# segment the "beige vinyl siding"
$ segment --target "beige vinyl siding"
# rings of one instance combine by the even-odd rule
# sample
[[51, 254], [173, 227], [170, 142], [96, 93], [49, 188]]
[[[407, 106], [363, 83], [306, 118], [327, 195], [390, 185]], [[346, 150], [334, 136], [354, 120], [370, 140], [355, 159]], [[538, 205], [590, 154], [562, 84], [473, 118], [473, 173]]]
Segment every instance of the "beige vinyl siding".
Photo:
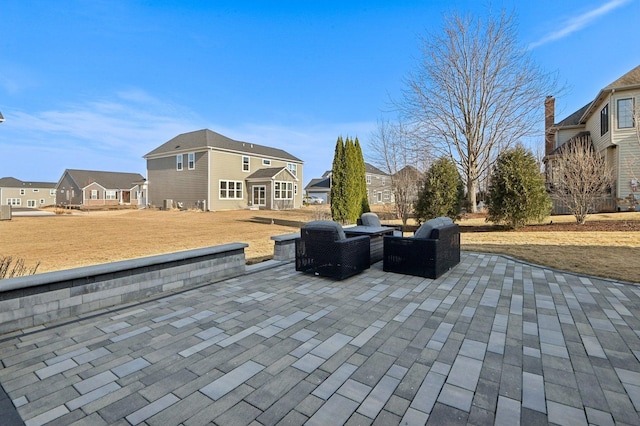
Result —
[[165, 157], [147, 160], [149, 191], [148, 202], [157, 207], [162, 207], [165, 199], [170, 199], [177, 203], [182, 203], [184, 208], [195, 208], [200, 200], [207, 200], [207, 151], [195, 152], [195, 169], [188, 170], [188, 152], [183, 153], [183, 167], [181, 171], [176, 170], [176, 154]]
[[[4, 205], [9, 204], [9, 198], [12, 202], [11, 204], [17, 207], [41, 207], [55, 204], [55, 196], [49, 196], [49, 189], [37, 188], [38, 192], [33, 192], [34, 187], [26, 187], [24, 188], [2, 188], [0, 204]], [[35, 206], [29, 206], [29, 201], [35, 201]], [[40, 203], [40, 199], [45, 199], [45, 204]], [[21, 189], [24, 190], [24, 195], [21, 194]]]
[[[617, 126], [617, 99], [634, 98], [636, 109], [640, 104], [640, 90], [617, 92], [611, 97], [610, 107], [612, 140], [618, 147], [617, 151], [618, 157], [618, 171], [617, 175], [618, 179], [617, 198], [623, 199], [633, 192], [631, 186], [631, 180], [640, 178], [640, 141], [638, 137], [637, 127], [640, 123], [635, 122], [635, 127], [631, 128], [619, 129]], [[635, 192], [634, 195], [640, 198], [640, 192]]]
[[[242, 161], [243, 155], [239, 154], [223, 152], [213, 150], [211, 153], [211, 162], [212, 162], [210, 174], [211, 196], [211, 210], [228, 210], [243, 209], [247, 207], [248, 196], [248, 190], [245, 179], [253, 172], [257, 162], [250, 158], [250, 171], [245, 173], [242, 169]], [[244, 198], [240, 200], [236, 199], [220, 199], [219, 193], [220, 183], [221, 180], [228, 181], [237, 181], [242, 182]]]
[[585, 128], [582, 126], [577, 126], [575, 127], [559, 129], [556, 135], [556, 143], [554, 149], [558, 148]]
[[[285, 167], [290, 162], [271, 158], [266, 158], [271, 160], [271, 165], [267, 166], [263, 165], [264, 156], [253, 156], [245, 154], [212, 150], [210, 155], [212, 159], [212, 166], [210, 174], [211, 194], [211, 209], [216, 210], [224, 210], [243, 209], [248, 207], [248, 202], [252, 196], [250, 192], [251, 188], [251, 183], [246, 183], [246, 178], [259, 169], [281, 167]], [[243, 200], [221, 200], [219, 197], [219, 186], [221, 180], [230, 181], [239, 181], [243, 182], [243, 191], [245, 195]], [[302, 164], [294, 162], [298, 167], [298, 181], [293, 183], [298, 185], [298, 193], [294, 197], [294, 206], [299, 208], [302, 204], [302, 193], [301, 188], [302, 176]], [[250, 160], [250, 172], [243, 171], [243, 164], [242, 160], [244, 156], [249, 156]], [[267, 185], [267, 199], [272, 199], [272, 188]]]
[[[271, 183], [271, 187], [269, 196], [271, 197], [269, 199], [273, 201], [272, 205], [272, 209], [277, 210], [283, 210], [290, 209], [294, 208], [296, 198], [295, 191], [295, 186], [298, 182], [291, 176], [292, 175], [284, 170], [276, 175], [274, 180]], [[290, 183], [293, 185], [292, 190], [294, 194], [293, 200], [285, 199], [275, 199], [275, 188], [276, 182], [281, 182], [281, 191], [282, 189], [282, 183], [286, 184]]]
[[[593, 143], [596, 150], [604, 154], [603, 150], [604, 150], [611, 145], [613, 129], [612, 125], [611, 103], [609, 97], [598, 105], [594, 107], [591, 115], [588, 119], [586, 125], [586, 130], [589, 131]], [[609, 131], [603, 135], [601, 135], [601, 120], [600, 113], [603, 107], [609, 103]]]

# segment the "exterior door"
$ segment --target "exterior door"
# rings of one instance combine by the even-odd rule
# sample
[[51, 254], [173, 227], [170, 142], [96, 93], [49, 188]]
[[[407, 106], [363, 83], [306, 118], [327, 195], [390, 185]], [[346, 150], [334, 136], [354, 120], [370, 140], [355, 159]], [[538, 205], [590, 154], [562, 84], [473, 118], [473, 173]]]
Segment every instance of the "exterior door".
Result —
[[254, 185], [253, 187], [253, 191], [252, 204], [255, 206], [266, 206], [266, 186], [264, 185]]

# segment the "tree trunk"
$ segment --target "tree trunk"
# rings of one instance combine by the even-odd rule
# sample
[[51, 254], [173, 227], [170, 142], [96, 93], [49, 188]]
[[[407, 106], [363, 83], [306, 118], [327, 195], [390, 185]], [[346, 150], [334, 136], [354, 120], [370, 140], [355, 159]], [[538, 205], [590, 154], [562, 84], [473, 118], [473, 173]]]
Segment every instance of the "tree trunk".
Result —
[[467, 183], [467, 200], [469, 204], [468, 209], [469, 213], [476, 213], [477, 209], [476, 195], [477, 191], [477, 180], [473, 180], [469, 179]]

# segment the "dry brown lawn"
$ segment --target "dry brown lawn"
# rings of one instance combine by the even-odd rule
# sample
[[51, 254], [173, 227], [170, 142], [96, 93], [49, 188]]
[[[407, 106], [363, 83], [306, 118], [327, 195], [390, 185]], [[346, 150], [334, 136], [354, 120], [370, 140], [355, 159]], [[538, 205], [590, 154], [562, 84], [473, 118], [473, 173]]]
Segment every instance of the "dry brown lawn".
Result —
[[[24, 259], [28, 267], [40, 261], [38, 272], [51, 271], [235, 242], [247, 242], [246, 256], [249, 261], [258, 261], [273, 255], [273, 242], [271, 236], [295, 232], [298, 228], [253, 222], [254, 217], [278, 218], [297, 221], [306, 221], [327, 217], [328, 206], [315, 206], [293, 211], [231, 211], [217, 212], [134, 210], [82, 213], [41, 217], [15, 217], [10, 221], [0, 221], [0, 255]], [[574, 228], [572, 216], [555, 216], [549, 219], [554, 225], [532, 226], [520, 231], [506, 231], [486, 223], [483, 218], [460, 220], [462, 249], [506, 254], [533, 263], [575, 272], [640, 283], [640, 269], [637, 264], [640, 253], [640, 213], [615, 213], [591, 216], [586, 227]], [[594, 224], [603, 224], [596, 227], [588, 228]]]

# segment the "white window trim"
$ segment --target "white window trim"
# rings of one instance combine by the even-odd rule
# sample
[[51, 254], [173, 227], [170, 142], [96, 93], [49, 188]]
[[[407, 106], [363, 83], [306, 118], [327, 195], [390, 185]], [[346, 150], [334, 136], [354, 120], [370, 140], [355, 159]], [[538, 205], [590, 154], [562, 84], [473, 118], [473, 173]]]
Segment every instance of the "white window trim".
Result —
[[178, 171], [182, 171], [184, 167], [183, 166], [183, 154], [180, 154], [176, 155], [176, 170]]
[[6, 203], [7, 205], [16, 206], [21, 206], [21, 201], [23, 201], [19, 198], [7, 198]]
[[49, 194], [51, 195], [49, 196], [54, 196], [56, 195], [56, 191], [55, 189], [51, 189]]
[[369, 185], [371, 184], [372, 177], [371, 174], [366, 174], [366, 184]]
[[91, 191], [90, 189], [90, 199], [93, 200], [97, 200], [99, 195], [97, 190], [92, 189]]
[[39, 189], [37, 188], [35, 188], [33, 189], [32, 190], [33, 193], [38, 193], [39, 191]]
[[117, 191], [113, 190], [105, 190], [105, 200], [117, 200]]
[[[242, 171], [245, 172], [249, 173], [251, 168], [250, 165], [250, 161], [251, 161], [249, 156], [244, 156], [243, 154], [242, 159]], [[245, 170], [245, 166], [246, 164], [246, 168]], [[246, 159], [246, 163], [245, 161]]]
[[[240, 200], [244, 199], [243, 191], [245, 190], [243, 186], [245, 184], [241, 181], [231, 180], [226, 180], [220, 179], [218, 187], [218, 198], [221, 200]], [[229, 197], [229, 183], [233, 183], [234, 185], [233, 193], [234, 197]], [[225, 189], [227, 196], [223, 198], [222, 193], [223, 189], [221, 187], [223, 181], [227, 184]], [[240, 197], [237, 196], [238, 191], [240, 192]]]
[[298, 165], [294, 163], [287, 163], [287, 168], [293, 175], [297, 177], [297, 175]]
[[[294, 193], [293, 182], [285, 181], [274, 181], [274, 200], [293, 200], [294, 198], [293, 191]], [[284, 197], [281, 195], [284, 191]]]
[[195, 152], [191, 152], [189, 153], [188, 154], [188, 169], [190, 170], [194, 170], [195, 168]]
[[271, 166], [271, 164], [272, 164], [270, 159], [262, 159], [262, 164], [265, 166]]
[[24, 195], [26, 194], [26, 190], [24, 189], [20, 189], [19, 191], [20, 195]]

